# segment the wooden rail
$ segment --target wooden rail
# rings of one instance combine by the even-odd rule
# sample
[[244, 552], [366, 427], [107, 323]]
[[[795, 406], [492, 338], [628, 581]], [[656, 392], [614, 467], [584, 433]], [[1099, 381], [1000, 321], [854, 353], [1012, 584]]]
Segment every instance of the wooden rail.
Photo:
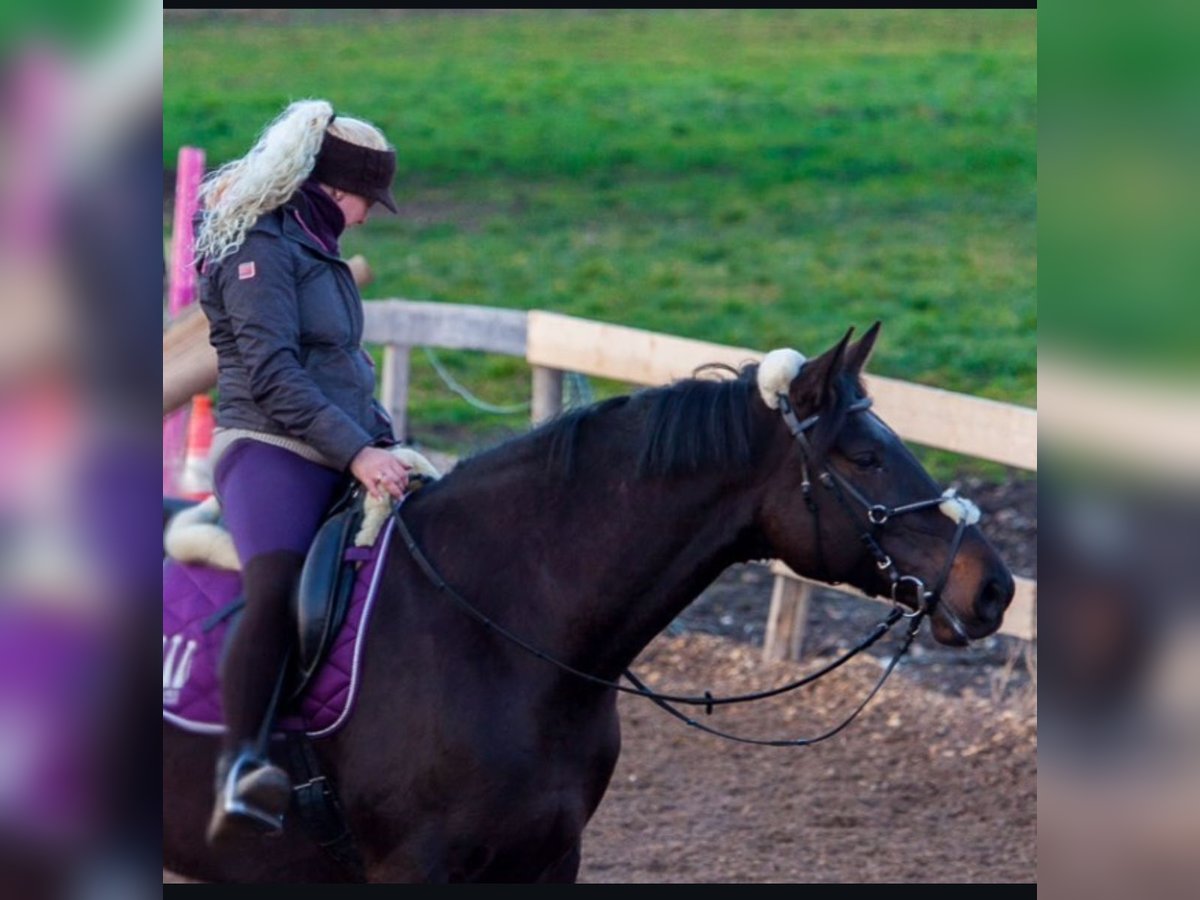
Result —
[[[712, 362], [737, 366], [762, 359], [762, 352], [677, 337], [533, 310], [529, 313], [526, 359], [533, 364], [644, 385], [654, 385], [689, 376], [697, 366]], [[1037, 410], [877, 376], [864, 375], [864, 381], [882, 418], [905, 440], [1033, 471], [1037, 469]]]
[[705, 342], [536, 310], [529, 312], [526, 357], [531, 364], [642, 385], [658, 385], [691, 375], [696, 368], [707, 363], [722, 363], [735, 366], [761, 359], [762, 353], [752, 350]]
[[[469, 349], [523, 356], [532, 368], [532, 419], [536, 423], [561, 411], [563, 375], [567, 371], [646, 386], [663, 384], [688, 376], [705, 363], [721, 363], [736, 367], [762, 359], [762, 351], [711, 343], [536, 310], [527, 313], [474, 306], [391, 300], [367, 303], [366, 339], [385, 345], [383, 384], [384, 402], [396, 420], [398, 436], [407, 432], [408, 347], [423, 346]], [[880, 415], [905, 440], [1031, 471], [1037, 471], [1037, 410], [868, 374], [863, 378]], [[798, 575], [778, 561], [771, 566], [775, 581], [763, 655], [768, 660], [797, 658], [802, 642], [807, 607], [814, 587], [831, 588]], [[1019, 577], [1016, 596], [1000, 632], [1028, 639], [1036, 637], [1036, 581]]]
[[[410, 374], [410, 350], [415, 346], [473, 350], [523, 357], [526, 351], [526, 312], [470, 305], [389, 299], [364, 303], [364, 341], [383, 345], [383, 371], [381, 375], [381, 401], [392, 416], [397, 439], [408, 440], [408, 390]], [[535, 373], [535, 392], [540, 377]]]

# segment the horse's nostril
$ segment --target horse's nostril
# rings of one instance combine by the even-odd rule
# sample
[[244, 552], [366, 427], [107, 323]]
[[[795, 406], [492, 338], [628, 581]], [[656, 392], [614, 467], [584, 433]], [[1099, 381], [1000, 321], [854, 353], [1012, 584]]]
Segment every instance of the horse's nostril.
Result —
[[984, 585], [975, 603], [976, 613], [979, 618], [985, 621], [995, 621], [1000, 619], [1012, 599], [1014, 591], [1014, 583], [1011, 577], [1004, 578], [991, 578]]

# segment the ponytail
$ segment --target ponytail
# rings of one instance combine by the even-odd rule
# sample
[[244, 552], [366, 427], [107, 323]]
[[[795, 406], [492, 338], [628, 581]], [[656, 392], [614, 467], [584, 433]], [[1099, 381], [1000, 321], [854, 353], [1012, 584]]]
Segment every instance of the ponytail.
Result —
[[239, 248], [251, 226], [264, 214], [286, 203], [312, 172], [326, 132], [334, 118], [333, 106], [325, 100], [302, 100], [291, 104], [263, 130], [256, 143], [244, 157], [221, 166], [202, 181], [199, 198], [203, 216], [195, 244], [194, 258], [216, 263]]

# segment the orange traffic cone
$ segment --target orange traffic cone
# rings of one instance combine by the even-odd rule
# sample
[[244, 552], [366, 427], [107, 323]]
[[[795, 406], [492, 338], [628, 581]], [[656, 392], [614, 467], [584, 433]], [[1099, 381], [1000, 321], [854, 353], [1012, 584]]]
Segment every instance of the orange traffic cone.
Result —
[[212, 495], [213, 488], [210, 456], [214, 423], [211, 399], [206, 393], [193, 396], [188, 424], [186, 456], [180, 482], [181, 492], [185, 498], [203, 500]]

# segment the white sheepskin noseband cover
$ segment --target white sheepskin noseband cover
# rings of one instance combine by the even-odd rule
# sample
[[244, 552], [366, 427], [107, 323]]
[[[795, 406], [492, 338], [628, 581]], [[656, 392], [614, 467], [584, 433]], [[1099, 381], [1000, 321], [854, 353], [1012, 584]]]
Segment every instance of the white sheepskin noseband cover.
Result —
[[941, 512], [956, 523], [963, 522], [967, 525], [973, 525], [979, 522], [981, 513], [977, 505], [968, 499], [960, 496], [952, 488], [945, 491], [942, 496], [945, 498], [939, 506]]
[[778, 409], [778, 395], [787, 392], [789, 386], [799, 373], [805, 361], [805, 357], [794, 349], [785, 348], [773, 350], [766, 354], [759, 366], [757, 376], [758, 387], [764, 403], [771, 409]]

